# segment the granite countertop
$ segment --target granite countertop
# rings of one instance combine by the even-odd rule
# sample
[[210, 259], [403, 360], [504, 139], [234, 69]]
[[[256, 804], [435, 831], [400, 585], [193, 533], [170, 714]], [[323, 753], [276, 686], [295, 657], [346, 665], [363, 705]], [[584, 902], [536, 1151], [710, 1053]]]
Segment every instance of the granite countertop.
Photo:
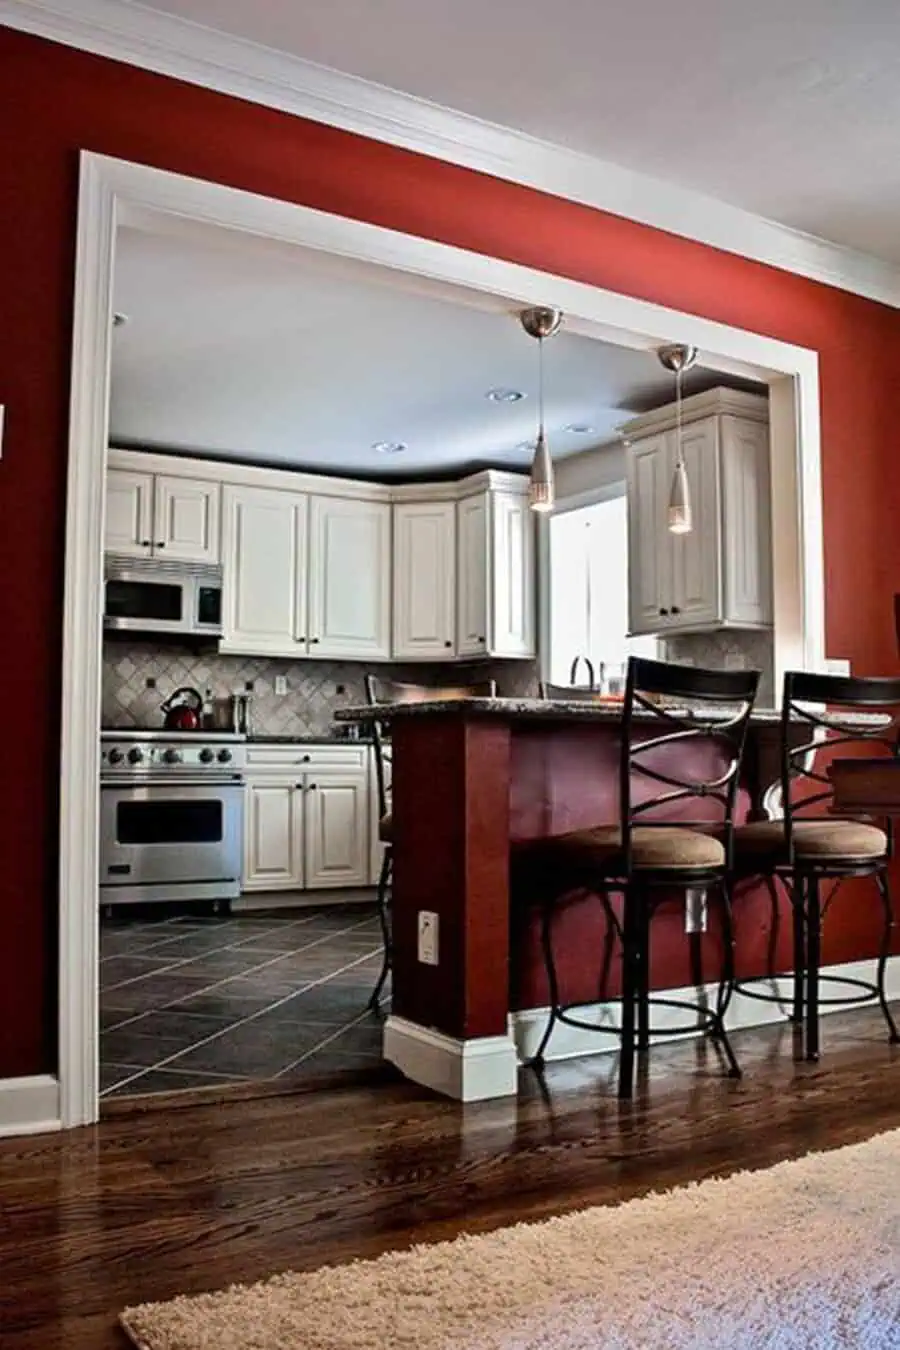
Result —
[[342, 745], [352, 747], [356, 745], [371, 743], [372, 737], [363, 730], [356, 739], [336, 731], [324, 732], [316, 735], [312, 734], [252, 734], [247, 739], [248, 745]]
[[[338, 722], [370, 723], [375, 721], [388, 722], [397, 718], [424, 717], [434, 714], [453, 714], [474, 717], [501, 717], [512, 721], [607, 722], [620, 722], [623, 715], [623, 703], [609, 701], [520, 699], [473, 697], [461, 699], [350, 706], [339, 710], [333, 715]], [[848, 713], [840, 714], [839, 721], [846, 727], [870, 728], [888, 724], [890, 719], [881, 713]], [[765, 725], [779, 725], [782, 711], [777, 708], [757, 707], [750, 716], [753, 723]], [[701, 720], [725, 720], [730, 714], [721, 710], [707, 712]], [[655, 719], [655, 713], [636, 709], [635, 718]], [[672, 711], [684, 717], [690, 710], [673, 706]]]

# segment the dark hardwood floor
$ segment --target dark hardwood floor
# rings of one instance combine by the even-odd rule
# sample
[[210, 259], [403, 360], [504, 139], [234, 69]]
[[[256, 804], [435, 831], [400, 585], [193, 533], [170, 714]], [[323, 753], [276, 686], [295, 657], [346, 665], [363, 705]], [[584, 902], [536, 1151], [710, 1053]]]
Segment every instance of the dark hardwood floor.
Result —
[[562, 1212], [592, 1203], [612, 1203], [655, 1189], [855, 1142], [900, 1124], [900, 1053], [887, 1046], [880, 1014], [866, 1011], [826, 1018], [824, 1059], [818, 1066], [793, 1062], [791, 1030], [782, 1026], [735, 1037], [747, 1075], [739, 1084], [722, 1078], [713, 1050], [691, 1044], [657, 1049], [633, 1104], [620, 1106], [610, 1086], [616, 1062], [606, 1057], [552, 1069], [543, 1092], [527, 1070], [516, 1100], [460, 1107], [384, 1075], [382, 1081], [165, 1110], [123, 1110], [99, 1126], [56, 1136], [0, 1143], [0, 1343], [4, 1350], [112, 1350], [125, 1344], [114, 1321], [125, 1304], [212, 1289], [290, 1269], [302, 1269]]

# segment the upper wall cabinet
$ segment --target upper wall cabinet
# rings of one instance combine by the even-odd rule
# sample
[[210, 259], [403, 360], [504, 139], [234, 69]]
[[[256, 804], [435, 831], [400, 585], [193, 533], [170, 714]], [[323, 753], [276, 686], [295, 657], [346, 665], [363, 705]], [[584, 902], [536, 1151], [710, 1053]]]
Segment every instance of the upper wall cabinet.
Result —
[[393, 525], [393, 656], [398, 659], [444, 660], [456, 653], [456, 504], [451, 501], [399, 503], [394, 506]]
[[[182, 562], [219, 563], [221, 556], [220, 523], [220, 485], [212, 481], [110, 466], [107, 481], [105, 547], [107, 551], [130, 556], [156, 556]], [[128, 460], [140, 463], [140, 455], [129, 455]]]
[[692, 507], [693, 527], [688, 534], [674, 535], [667, 529], [667, 507], [677, 454], [673, 409], [664, 409], [635, 420], [624, 429], [631, 442], [628, 455], [629, 575], [630, 630], [634, 635], [708, 631], [728, 627], [763, 628], [771, 624], [771, 540], [767, 400], [725, 389], [686, 398], [681, 442]]
[[385, 502], [312, 496], [310, 500], [310, 526], [308, 560], [309, 655], [325, 658], [389, 659], [391, 655], [391, 506]]

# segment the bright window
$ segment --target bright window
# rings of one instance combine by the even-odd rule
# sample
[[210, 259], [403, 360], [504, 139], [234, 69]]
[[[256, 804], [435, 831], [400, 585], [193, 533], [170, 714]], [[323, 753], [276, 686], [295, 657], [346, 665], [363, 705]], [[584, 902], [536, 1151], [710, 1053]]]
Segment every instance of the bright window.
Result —
[[[550, 519], [550, 682], [569, 686], [574, 659], [585, 656], [591, 660], [599, 684], [601, 665], [617, 674], [631, 654], [656, 655], [657, 647], [655, 638], [628, 638], [628, 551], [626, 499], [623, 493], [595, 504], [555, 514]], [[587, 684], [587, 669], [583, 661], [578, 666], [575, 683]]]

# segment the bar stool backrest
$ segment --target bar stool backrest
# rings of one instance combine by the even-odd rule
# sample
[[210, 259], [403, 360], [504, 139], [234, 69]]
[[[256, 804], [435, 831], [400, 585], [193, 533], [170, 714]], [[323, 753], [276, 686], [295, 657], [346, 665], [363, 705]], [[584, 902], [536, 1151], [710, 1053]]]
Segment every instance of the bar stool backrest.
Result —
[[[496, 698], [496, 681], [492, 679], [474, 682], [468, 685], [442, 686], [437, 687], [405, 682], [398, 682], [367, 674], [364, 679], [367, 702], [373, 706], [383, 703], [426, 702], [434, 700], [452, 700], [479, 697]], [[386, 739], [383, 722], [376, 721], [372, 723], [379, 816], [383, 817], [389, 812], [389, 794], [386, 769], [390, 762], [390, 746]]]
[[[627, 671], [620, 762], [620, 818], [622, 823], [625, 872], [630, 875], [632, 864], [632, 831], [636, 826], [713, 830], [724, 845], [728, 869], [733, 863], [734, 813], [749, 720], [757, 692], [760, 675], [757, 670], [714, 671], [631, 656]], [[691, 815], [683, 817], [671, 810], [683, 806]], [[703, 815], [703, 808], [714, 807], [714, 816]], [[666, 813], [661, 817], [653, 817], [660, 808]]]
[[[881, 750], [892, 756], [900, 755], [900, 678], [860, 677], [789, 671], [784, 676], [781, 719], [781, 796], [788, 856], [793, 860], [793, 826], [795, 817], [805, 812], [819, 813], [832, 802], [834, 788], [831, 779], [817, 764], [818, 754], [849, 746], [868, 755]], [[870, 726], [850, 725], [842, 713], [881, 713], [881, 718]], [[802, 740], [795, 742], [794, 730], [802, 727]], [[891, 841], [891, 827], [888, 821], [887, 832]]]

